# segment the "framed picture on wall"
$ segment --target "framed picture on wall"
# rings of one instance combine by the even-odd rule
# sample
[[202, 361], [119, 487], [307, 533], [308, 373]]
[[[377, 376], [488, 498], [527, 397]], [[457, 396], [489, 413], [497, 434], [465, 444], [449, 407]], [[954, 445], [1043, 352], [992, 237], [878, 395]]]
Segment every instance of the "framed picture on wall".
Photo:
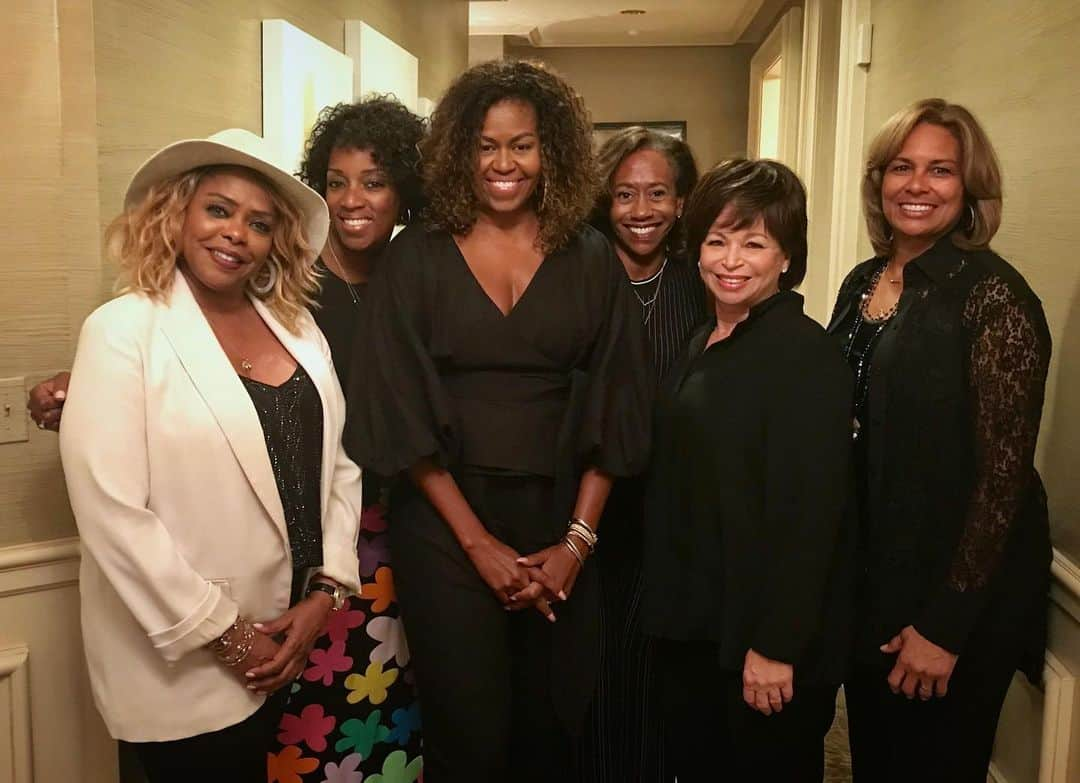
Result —
[[598, 148], [612, 136], [623, 129], [633, 126], [641, 126], [657, 132], [672, 136], [683, 141], [687, 141], [687, 121], [649, 121], [647, 122], [597, 122], [593, 124], [593, 133], [594, 145]]

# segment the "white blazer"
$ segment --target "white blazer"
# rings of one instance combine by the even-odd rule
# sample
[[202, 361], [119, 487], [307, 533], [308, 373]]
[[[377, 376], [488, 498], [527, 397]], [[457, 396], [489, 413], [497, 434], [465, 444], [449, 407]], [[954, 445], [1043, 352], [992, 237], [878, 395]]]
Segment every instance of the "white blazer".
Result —
[[[157, 303], [140, 294], [125, 294], [99, 307], [83, 324], [60, 433], [60, 449], [69, 494], [82, 542], [80, 581], [84, 643], [95, 701], [113, 737], [134, 742], [173, 740], [223, 728], [242, 721], [259, 707], [264, 699], [246, 689], [205, 647], [241, 615], [254, 621], [273, 619], [289, 607], [292, 566], [285, 519], [258, 415], [246, 390], [212, 332], [182, 274], [177, 274], [169, 300]], [[360, 472], [340, 446], [346, 407], [324, 337], [306, 313], [299, 336], [292, 334], [257, 300], [253, 300], [259, 314], [316, 385], [323, 405], [321, 501], [324, 561], [320, 571], [354, 590], [359, 590], [356, 547], [361, 496]]]

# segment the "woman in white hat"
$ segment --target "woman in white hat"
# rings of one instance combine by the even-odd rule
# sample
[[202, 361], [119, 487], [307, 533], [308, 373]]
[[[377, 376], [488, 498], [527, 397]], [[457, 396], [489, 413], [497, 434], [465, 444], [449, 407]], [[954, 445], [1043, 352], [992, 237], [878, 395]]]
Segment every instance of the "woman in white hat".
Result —
[[261, 138], [235, 129], [204, 140], [181, 141], [157, 152], [137, 172], [126, 195], [124, 212], [107, 229], [105, 244], [121, 269], [122, 295], [99, 308], [85, 321], [79, 341], [60, 443], [68, 489], [83, 545], [80, 580], [84, 639], [94, 697], [112, 735], [135, 744], [150, 781], [195, 780], [266, 781], [265, 760], [281, 708], [273, 694], [301, 673], [310, 648], [332, 608], [357, 586], [356, 544], [361, 474], [341, 448], [344, 402], [325, 341], [306, 309], [318, 287], [312, 265], [328, 234], [328, 213], [322, 197], [270, 162]]

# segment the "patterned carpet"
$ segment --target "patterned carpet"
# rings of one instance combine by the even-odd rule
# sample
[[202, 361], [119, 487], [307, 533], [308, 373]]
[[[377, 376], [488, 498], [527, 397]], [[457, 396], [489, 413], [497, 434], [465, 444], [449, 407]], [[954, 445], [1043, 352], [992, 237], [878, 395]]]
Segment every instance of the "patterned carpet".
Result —
[[842, 689], [838, 694], [837, 701], [837, 710], [833, 725], [825, 739], [825, 783], [851, 783], [851, 768], [847, 729], [847, 716]]

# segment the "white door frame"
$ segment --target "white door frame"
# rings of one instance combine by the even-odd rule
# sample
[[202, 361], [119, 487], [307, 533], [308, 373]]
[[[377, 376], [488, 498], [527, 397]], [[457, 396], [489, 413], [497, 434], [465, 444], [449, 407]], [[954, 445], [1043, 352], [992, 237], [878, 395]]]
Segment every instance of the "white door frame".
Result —
[[803, 51], [802, 24], [802, 9], [792, 7], [779, 21], [752, 57], [750, 65], [750, 80], [747, 145], [749, 158], [759, 157], [760, 116], [762, 97], [762, 84], [765, 73], [777, 60], [782, 58], [782, 71], [780, 79], [780, 113], [778, 159], [794, 167], [799, 144], [800, 96]]

